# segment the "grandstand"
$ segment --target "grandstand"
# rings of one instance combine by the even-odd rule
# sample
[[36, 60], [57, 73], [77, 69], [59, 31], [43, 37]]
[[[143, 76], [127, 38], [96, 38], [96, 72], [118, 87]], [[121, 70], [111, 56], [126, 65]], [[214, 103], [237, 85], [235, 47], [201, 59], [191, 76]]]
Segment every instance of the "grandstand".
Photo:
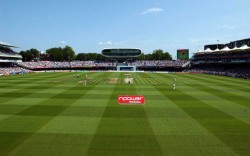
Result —
[[197, 64], [202, 63], [219, 63], [217, 62], [224, 63], [245, 63], [250, 62], [250, 47], [249, 47], [245, 45], [243, 47], [230, 49], [227, 47], [222, 48], [224, 49], [212, 51], [211, 49], [207, 49], [203, 52], [197, 52], [194, 56], [192, 60]]
[[6, 62], [9, 63], [18, 62], [22, 62], [22, 56], [19, 54], [13, 51], [12, 48], [17, 48], [16, 46], [12, 46], [12, 45], [6, 43], [0, 42], [0, 63]]
[[139, 49], [128, 49], [123, 48], [121, 49], [105, 49], [102, 51], [102, 55], [110, 59], [110, 61], [89, 61], [91, 60], [83, 61], [60, 62], [52, 61], [27, 62], [18, 62], [17, 64], [22, 67], [28, 69], [37, 71], [42, 70], [108, 70], [127, 71], [146, 70], [153, 71], [157, 70], [166, 71], [181, 71], [185, 69], [183, 65], [187, 63], [187, 61], [185, 60], [178, 60], [174, 61], [170, 60], [137, 60], [137, 57], [141, 55], [141, 50]]
[[12, 45], [6, 43], [0, 42], [0, 76], [3, 75], [18, 74], [30, 72], [31, 71], [20, 67], [18, 67], [17, 68], [16, 63], [22, 62], [22, 56], [19, 54], [13, 51], [12, 48], [17, 48], [16, 46], [12, 46]]
[[220, 75], [237, 77], [246, 78], [250, 78], [250, 48], [246, 45], [244, 45], [240, 47], [239, 48], [235, 46], [235, 47], [231, 49], [227, 46], [225, 46], [221, 49], [212, 50], [208, 48], [204, 51], [200, 51], [196, 53], [195, 54], [192, 58], [190, 67], [187, 71], [192, 72], [204, 73]]
[[[228, 47], [228, 44], [222, 44], [218, 45], [216, 49], [213, 50], [208, 47], [204, 50], [200, 50], [196, 53], [193, 56], [190, 60], [136, 60], [142, 53], [141, 49], [133, 48], [119, 48], [103, 49], [101, 53], [104, 56], [110, 59], [109, 61], [96, 61], [92, 60], [64, 62], [47, 61], [31, 62], [22, 62], [21, 59], [23, 57], [13, 51], [12, 48], [17, 48], [8, 44], [1, 43], [1, 54], [0, 61], [2, 69], [0, 74], [9, 75], [7, 74], [16, 73], [21, 73], [22, 69], [26, 72], [29, 71], [60, 70], [85, 70], [104, 71], [108, 70], [113, 71], [115, 70], [120, 71], [153, 71], [176, 72], [183, 72], [181, 71], [200, 73], [213, 74], [229, 76], [245, 78], [250, 78], [250, 73], [249, 69], [250, 63], [250, 48], [248, 45], [249, 40], [244, 39], [236, 42], [235, 47]], [[20, 69], [16, 69], [16, 72], [15, 71], [15, 65], [19, 66]], [[242, 44], [241, 48], [236, 46]], [[248, 43], [244, 45], [241, 43]], [[24, 68], [28, 70], [26, 71], [24, 69]]]
[[123, 63], [114, 63], [114, 61], [105, 61], [101, 62], [89, 61], [82, 61], [62, 62], [47, 61], [33, 62], [18, 62], [17, 65], [23, 68], [36, 71], [47, 70], [113, 70], [117, 68], [117, 66], [119, 66], [125, 68], [136, 67], [138, 71], [139, 70], [144, 71], [158, 71], [156, 70], [163, 71], [182, 71], [186, 68], [182, 65], [189, 62], [185, 60], [175, 60], [177, 61], [165, 60], [156, 61], [148, 60], [137, 60], [135, 61], [131, 61]]
[[224, 49], [222, 48], [227, 47], [231, 49], [236, 48], [237, 48], [247, 45], [245, 46], [250, 46], [250, 38], [245, 38], [247, 39], [243, 39], [229, 42], [230, 43], [222, 44], [214, 44], [206, 45], [205, 44], [204, 49], [210, 48], [209, 49], [213, 50], [220, 49]]

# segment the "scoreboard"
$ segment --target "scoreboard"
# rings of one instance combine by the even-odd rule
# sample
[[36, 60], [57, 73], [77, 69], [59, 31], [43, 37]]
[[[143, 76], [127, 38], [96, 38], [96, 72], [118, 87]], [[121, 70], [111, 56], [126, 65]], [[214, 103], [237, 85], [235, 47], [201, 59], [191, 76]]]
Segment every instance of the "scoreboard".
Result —
[[188, 60], [189, 58], [189, 49], [178, 49], [177, 52], [177, 59], [180, 60]]

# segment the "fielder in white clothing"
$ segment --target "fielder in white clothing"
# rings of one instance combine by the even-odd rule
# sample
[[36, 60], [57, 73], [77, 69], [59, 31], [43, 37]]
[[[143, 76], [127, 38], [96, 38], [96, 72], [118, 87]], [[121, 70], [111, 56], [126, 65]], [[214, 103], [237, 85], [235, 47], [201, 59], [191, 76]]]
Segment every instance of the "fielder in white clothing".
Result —
[[86, 87], [87, 83], [87, 80], [84, 80], [83, 82], [83, 86], [84, 84]]

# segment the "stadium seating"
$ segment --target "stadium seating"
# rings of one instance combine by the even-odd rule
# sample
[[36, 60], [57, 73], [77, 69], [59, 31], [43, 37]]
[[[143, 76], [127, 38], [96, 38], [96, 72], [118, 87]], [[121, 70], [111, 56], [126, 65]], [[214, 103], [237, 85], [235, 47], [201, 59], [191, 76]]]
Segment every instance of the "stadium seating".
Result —
[[[85, 61], [81, 61], [63, 62], [43, 61], [40, 61], [42, 62], [19, 62], [18, 65], [31, 69], [38, 69], [57, 68], [66, 68], [85, 67], [115, 67], [116, 65], [115, 63], [109, 62], [103, 62]], [[148, 67], [154, 67], [158, 66], [163, 67], [181, 67], [187, 61], [171, 61], [167, 60], [153, 61], [146, 60], [142, 61], [139, 61], [131, 62], [128, 64], [129, 66]]]
[[174, 61], [170, 60], [143, 60], [141, 61], [136, 61], [129, 64], [129, 65], [133, 66], [142, 67], [157, 67], [155, 66], [162, 67], [183, 67], [181, 66], [187, 62], [186, 60], [178, 60]]
[[244, 50], [239, 49], [241, 50], [232, 50], [228, 51], [228, 50], [224, 51], [210, 52], [206, 52], [196, 53], [193, 57], [191, 62], [192, 66], [192, 67], [185, 71], [199, 73], [214, 74], [228, 76], [245, 78], [249, 79], [250, 77], [250, 52], [248, 49]]
[[28, 73], [31, 71], [20, 67], [0, 67], [0, 75], [4, 75], [17, 74]]
[[188, 72], [193, 73], [201, 73], [210, 74], [219, 75], [235, 77], [244, 78], [249, 79], [250, 77], [250, 71], [249, 67], [245, 66], [237, 65], [237, 66], [217, 64], [208, 64], [204, 65], [201, 65], [195, 66], [191, 69], [188, 70]]

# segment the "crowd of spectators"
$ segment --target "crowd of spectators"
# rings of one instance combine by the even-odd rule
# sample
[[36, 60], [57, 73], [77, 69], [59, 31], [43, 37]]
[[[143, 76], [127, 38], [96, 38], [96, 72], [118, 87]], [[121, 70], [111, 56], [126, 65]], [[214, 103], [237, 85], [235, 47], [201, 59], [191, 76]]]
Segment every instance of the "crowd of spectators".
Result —
[[[38, 69], [57, 68], [71, 68], [90, 67], [115, 67], [116, 65], [116, 63], [112, 62], [104, 62], [86, 61], [81, 61], [63, 62], [44, 61], [40, 61], [42, 62], [19, 62], [18, 65], [29, 68], [30, 69]], [[153, 61], [146, 60], [142, 61], [137, 61], [128, 63], [129, 66], [148, 67], [157, 67], [155, 66], [164, 67], [182, 67], [184, 63], [188, 62], [187, 61], [181, 60], [175, 61], [165, 60]]]
[[40, 69], [55, 68], [69, 68], [70, 64], [69, 66], [69, 62], [56, 62], [46, 61], [43, 61], [39, 62], [19, 62], [18, 65], [21, 66], [26, 67], [30, 69]]
[[29, 73], [31, 71], [20, 67], [0, 67], [0, 75], [4, 75], [17, 74]]
[[39, 69], [56, 68], [72, 68], [89, 67], [106, 67], [115, 66], [115, 64], [111, 62], [101, 62], [97, 63], [93, 61], [79, 61], [65, 62], [61, 62], [45, 61], [42, 61], [38, 62], [19, 62], [18, 65], [29, 68], [30, 69]]
[[[39, 62], [18, 62], [18, 65], [23, 67], [25, 68], [17, 67], [0, 67], [0, 75], [6, 75], [13, 74], [26, 73], [31, 71], [23, 68], [34, 69], [40, 69], [61, 68], [59, 69], [66, 68], [71, 68], [92, 67], [115, 67], [117, 63], [111, 62], [106, 62], [84, 61], [80, 61], [64, 62], [43, 61]], [[185, 70], [191, 73], [202, 73], [220, 75], [228, 76], [245, 78], [250, 79], [250, 71], [249, 64], [241, 65], [243, 64], [224, 64], [219, 63], [215, 64], [202, 64], [194, 65], [192, 68]], [[142, 60], [144, 61], [139, 60], [138, 61], [130, 62], [129, 61], [128, 66], [147, 67], [183, 67], [183, 65], [188, 63], [188, 61], [182, 60], [175, 61], [163, 60], [156, 61]]]
[[188, 61], [186, 60], [173, 60], [175, 61], [169, 60], [140, 60], [136, 61], [128, 64], [132, 66], [143, 67], [157, 67], [155, 66], [162, 67], [181, 67]]
[[247, 78], [248, 80], [250, 77], [250, 64], [249, 66], [250, 58], [250, 51], [248, 50], [236, 50], [232, 51], [226, 51], [210, 52], [206, 52], [196, 53], [192, 58], [191, 64], [195, 65], [190, 69], [188, 69], [189, 72], [202, 73], [220, 75], [235, 77]]
[[188, 70], [188, 72], [193, 73], [203, 73], [208, 74], [221, 75], [226, 76], [237, 77], [241, 78], [250, 79], [250, 68], [246, 66], [236, 66], [218, 65], [211, 65], [213, 66], [208, 65], [206, 66], [196, 66], [191, 69]]
[[192, 60], [195, 62], [214, 62], [250, 62], [250, 51], [248, 50], [242, 50], [240, 51], [233, 51], [215, 52], [197, 53], [193, 56]]

